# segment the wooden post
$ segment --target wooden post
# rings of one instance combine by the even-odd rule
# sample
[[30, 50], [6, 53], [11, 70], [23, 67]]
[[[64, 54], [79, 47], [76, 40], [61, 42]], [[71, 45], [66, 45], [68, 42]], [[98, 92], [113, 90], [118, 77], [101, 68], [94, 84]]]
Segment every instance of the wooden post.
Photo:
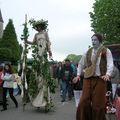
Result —
[[22, 59], [21, 57], [22, 67], [22, 73], [21, 77], [23, 88], [23, 100], [22, 98], [23, 102], [23, 111], [24, 111], [26, 103], [26, 99], [27, 87], [26, 74], [27, 61], [26, 63], [27, 59], [27, 45], [26, 41], [27, 41], [29, 35], [28, 34], [27, 21], [27, 15], [25, 15], [25, 23], [22, 25], [24, 26], [23, 33], [21, 36], [22, 36], [21, 39], [24, 40], [23, 48]]

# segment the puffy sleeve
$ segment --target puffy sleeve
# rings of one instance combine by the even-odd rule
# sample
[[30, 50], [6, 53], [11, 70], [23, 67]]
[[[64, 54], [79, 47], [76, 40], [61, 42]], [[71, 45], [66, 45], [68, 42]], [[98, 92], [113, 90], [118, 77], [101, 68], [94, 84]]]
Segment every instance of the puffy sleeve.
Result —
[[81, 76], [83, 73], [85, 68], [86, 58], [86, 53], [84, 54], [83, 55], [78, 64], [77, 73], [77, 75]]
[[107, 70], [106, 74], [110, 76], [111, 76], [113, 69], [114, 65], [113, 64], [113, 59], [111, 51], [108, 49], [107, 50], [106, 56], [107, 58]]

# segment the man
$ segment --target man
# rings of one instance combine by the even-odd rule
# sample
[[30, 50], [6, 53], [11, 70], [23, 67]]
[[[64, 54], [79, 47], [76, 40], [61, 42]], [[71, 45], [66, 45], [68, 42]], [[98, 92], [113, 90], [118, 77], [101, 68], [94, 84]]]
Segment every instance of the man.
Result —
[[109, 49], [104, 47], [102, 44], [103, 38], [101, 34], [97, 33], [95, 33], [91, 38], [93, 47], [89, 49], [86, 53], [81, 59], [79, 63], [77, 71], [77, 75], [74, 79], [73, 82], [78, 82], [76, 81], [80, 80], [81, 73], [84, 71], [83, 89], [83, 93], [78, 107], [77, 110], [76, 116], [76, 120], [106, 120], [105, 115], [105, 104], [106, 86], [106, 82], [110, 80], [110, 77], [113, 70], [113, 58], [111, 53]]
[[62, 68], [61, 72], [62, 78], [61, 76], [62, 80], [62, 98], [61, 102], [65, 102], [66, 100], [66, 95], [68, 91], [68, 99], [71, 100], [72, 98], [72, 94], [71, 81], [73, 77], [73, 70], [71, 66], [70, 60], [68, 58], [67, 60], [66, 58], [65, 63]]

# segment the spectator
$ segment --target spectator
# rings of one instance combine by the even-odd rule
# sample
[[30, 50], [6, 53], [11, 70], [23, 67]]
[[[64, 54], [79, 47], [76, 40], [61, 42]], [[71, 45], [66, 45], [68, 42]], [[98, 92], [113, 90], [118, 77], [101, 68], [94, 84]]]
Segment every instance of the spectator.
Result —
[[12, 99], [14, 103], [16, 108], [18, 107], [18, 102], [17, 101], [13, 95], [13, 83], [15, 80], [15, 78], [13, 74], [12, 66], [11, 65], [6, 63], [4, 67], [4, 71], [1, 77], [4, 82], [3, 85], [3, 109], [0, 111], [4, 111], [7, 110], [7, 106], [6, 101], [7, 91], [9, 91], [10, 98]]
[[61, 102], [65, 102], [66, 98], [66, 95], [68, 91], [68, 99], [71, 100], [72, 98], [72, 86], [71, 86], [73, 75], [73, 70], [71, 66], [70, 61], [71, 60], [67, 59], [66, 58], [65, 63], [62, 69], [62, 89], [63, 91], [62, 98]]

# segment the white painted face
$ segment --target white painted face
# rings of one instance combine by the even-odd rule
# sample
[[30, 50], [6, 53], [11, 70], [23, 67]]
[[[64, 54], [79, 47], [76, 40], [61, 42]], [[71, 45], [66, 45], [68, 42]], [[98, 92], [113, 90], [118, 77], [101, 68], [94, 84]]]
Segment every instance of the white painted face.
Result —
[[96, 36], [94, 36], [90, 39], [92, 39], [92, 44], [94, 48], [98, 48], [99, 47], [101, 43], [100, 42]]

